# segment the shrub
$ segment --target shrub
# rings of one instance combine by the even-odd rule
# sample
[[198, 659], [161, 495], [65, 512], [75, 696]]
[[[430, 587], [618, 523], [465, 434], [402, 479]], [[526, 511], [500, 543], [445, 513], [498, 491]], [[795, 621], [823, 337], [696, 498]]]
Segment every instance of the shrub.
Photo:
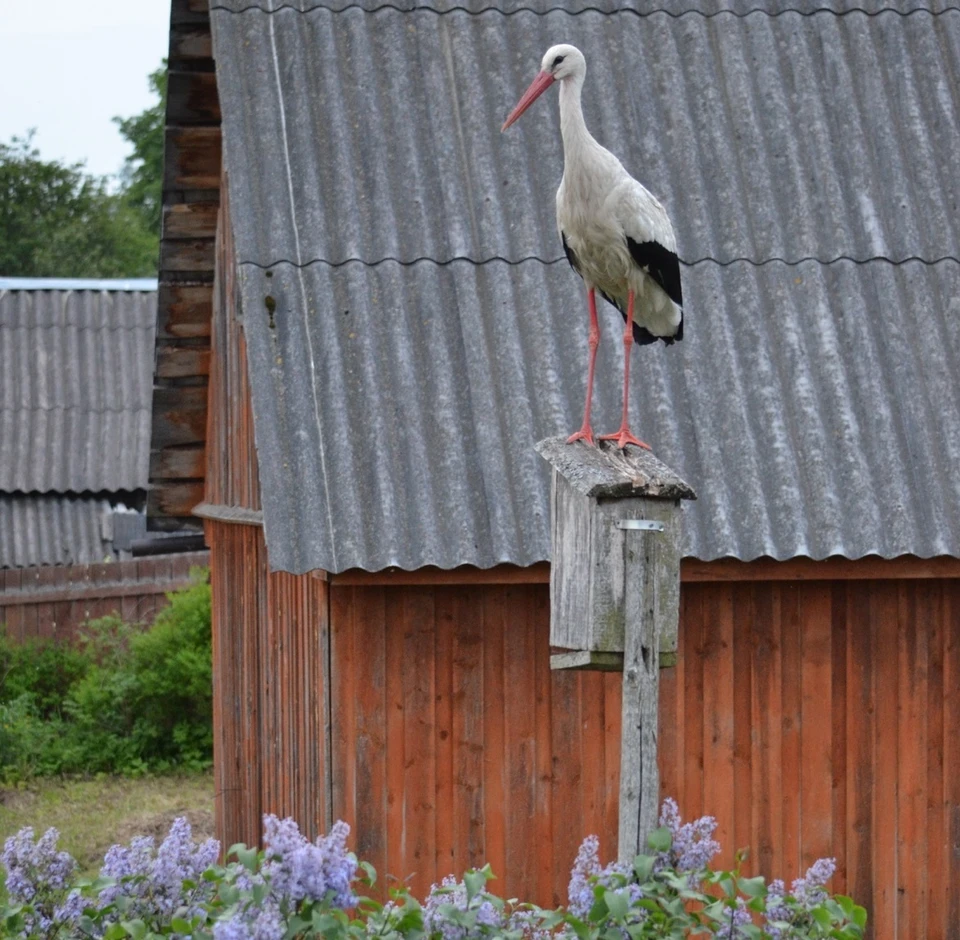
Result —
[[91, 664], [91, 659], [87, 653], [66, 643], [35, 639], [19, 644], [0, 633], [0, 704], [8, 704], [27, 695], [40, 718], [60, 717], [63, 702], [71, 686], [85, 675]]
[[168, 936], [198, 940], [279, 940], [298, 937], [331, 940], [494, 940], [641, 940], [654, 937], [780, 940], [827, 937], [850, 940], [862, 937], [867, 913], [844, 896], [831, 897], [823, 886], [833, 872], [833, 860], [820, 860], [786, 892], [782, 884], [711, 869], [708, 863], [719, 847], [711, 838], [715, 824], [709, 817], [683, 827], [672, 801], [666, 802], [659, 829], [650, 837], [651, 854], [638, 856], [631, 865], [599, 865], [594, 837], [586, 839], [573, 868], [569, 908], [552, 911], [499, 898], [487, 891], [489, 867], [435, 884], [422, 904], [400, 887], [385, 905], [353, 893], [356, 886], [375, 883], [373, 868], [358, 862], [346, 848], [347, 826], [338, 822], [327, 836], [308, 843], [292, 820], [264, 817], [264, 851], [234, 845], [227, 865], [216, 865], [220, 845], [212, 840], [194, 846], [187, 821], [179, 818], [157, 850], [151, 838], [135, 838], [129, 845], [110, 848], [97, 880], [76, 882], [74, 860], [56, 849], [57, 831], [49, 830], [36, 844], [29, 828], [7, 840], [3, 855], [10, 901], [0, 907], [0, 936], [118, 940]]
[[105, 772], [133, 774], [178, 769], [197, 770], [209, 766], [212, 759], [212, 680], [210, 590], [204, 571], [196, 570], [193, 585], [168, 595], [170, 602], [147, 631], [113, 616], [89, 622], [81, 629], [76, 648], [39, 641], [20, 646], [4, 641], [0, 646], [0, 666], [6, 666], [0, 689], [0, 775], [7, 781], [38, 775]]

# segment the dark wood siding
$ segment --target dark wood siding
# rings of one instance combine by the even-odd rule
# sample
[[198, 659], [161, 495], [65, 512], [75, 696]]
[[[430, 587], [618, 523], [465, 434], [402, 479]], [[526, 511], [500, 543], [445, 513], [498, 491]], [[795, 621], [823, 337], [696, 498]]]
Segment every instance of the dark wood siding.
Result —
[[305, 832], [316, 834], [329, 825], [325, 781], [326, 717], [325, 669], [328, 603], [325, 580], [269, 572], [261, 528], [208, 521], [205, 528], [211, 549], [211, 578], [215, 600], [213, 618], [215, 807], [218, 836], [226, 846], [238, 841], [253, 843], [259, 839], [263, 812], [294, 817]]
[[206, 460], [207, 464], [204, 500], [211, 504], [260, 510], [260, 493], [251, 396], [248, 378], [245, 338], [238, 315], [235, 255], [227, 188], [225, 180], [217, 227], [217, 264], [214, 291], [214, 310], [211, 343], [213, 352], [210, 378]]
[[221, 152], [220, 114], [211, 44], [209, 11], [206, 0], [171, 0], [167, 112], [165, 118], [165, 147], [162, 224], [159, 266], [157, 341], [148, 502], [149, 528], [171, 529], [200, 523], [190, 515], [193, 507], [203, 500], [211, 310]]

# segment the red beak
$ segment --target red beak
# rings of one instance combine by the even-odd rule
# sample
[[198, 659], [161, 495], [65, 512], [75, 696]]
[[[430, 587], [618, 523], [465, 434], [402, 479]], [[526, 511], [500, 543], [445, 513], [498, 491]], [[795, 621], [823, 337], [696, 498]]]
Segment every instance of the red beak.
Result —
[[504, 123], [501, 129], [501, 133], [512, 125], [555, 80], [552, 74], [542, 70], [534, 79]]

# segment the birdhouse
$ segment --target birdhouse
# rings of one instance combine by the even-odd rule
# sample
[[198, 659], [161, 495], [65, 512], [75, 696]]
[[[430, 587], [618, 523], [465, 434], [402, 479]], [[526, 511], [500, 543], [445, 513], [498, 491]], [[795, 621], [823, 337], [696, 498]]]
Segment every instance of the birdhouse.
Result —
[[550, 644], [572, 652], [551, 657], [553, 668], [622, 669], [626, 623], [653, 622], [658, 633], [661, 666], [676, 662], [681, 546], [681, 500], [697, 498], [688, 484], [650, 452], [633, 446], [622, 450], [609, 441], [597, 447], [581, 442], [568, 445], [563, 437], [542, 440], [535, 448], [553, 467], [551, 512], [553, 553], [550, 584], [551, 608]]

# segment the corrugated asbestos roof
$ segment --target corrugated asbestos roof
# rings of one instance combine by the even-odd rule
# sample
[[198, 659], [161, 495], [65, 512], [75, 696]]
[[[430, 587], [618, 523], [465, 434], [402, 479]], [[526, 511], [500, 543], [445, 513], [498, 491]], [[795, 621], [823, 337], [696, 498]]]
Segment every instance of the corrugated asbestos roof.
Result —
[[55, 495], [16, 495], [0, 494], [0, 568], [18, 568], [45, 565], [66, 565], [100, 563], [112, 557], [109, 524], [110, 503], [103, 499]]
[[371, 14], [352, 8], [336, 14], [323, 9], [214, 15], [219, 76], [225, 100], [240, 107], [244, 139], [256, 145], [256, 158], [231, 162], [232, 182], [247, 202], [237, 233], [239, 257], [265, 264], [283, 260], [417, 260], [561, 259], [553, 202], [562, 169], [556, 94], [504, 136], [499, 125], [551, 44], [567, 40], [582, 48], [589, 64], [583, 107], [593, 133], [669, 206], [677, 224], [679, 252], [683, 260], [832, 260], [839, 257], [935, 260], [956, 254], [960, 178], [954, 169], [960, 134], [954, 79], [960, 59], [960, 12], [910, 15], [651, 16], [520, 12], [513, 16], [383, 9]]
[[139, 490], [146, 487], [149, 446], [156, 294], [152, 292], [68, 291], [46, 290], [0, 290], [0, 492], [72, 493]]
[[[960, 9], [861, 4], [872, 16], [844, 4], [670, 3], [671, 15], [590, 4], [542, 13], [434, 9], [306, 3], [307, 12], [265, 3], [213, 6], [214, 38], [271, 566], [285, 570], [527, 564], [549, 557], [547, 466], [532, 452], [533, 441], [577, 426], [583, 397], [586, 321], [581, 284], [561, 259], [552, 204], [562, 167], [556, 101], [550, 96], [503, 137], [498, 129], [551, 43], [571, 40], [586, 52], [589, 70], [583, 105], [593, 132], [666, 202], [678, 229], [688, 324], [683, 344], [635, 352], [637, 430], [697, 488], [701, 500], [685, 511], [687, 553], [700, 558], [960, 554], [960, 278], [956, 223]], [[605, 309], [595, 428], [617, 424], [620, 371], [617, 314]]]

